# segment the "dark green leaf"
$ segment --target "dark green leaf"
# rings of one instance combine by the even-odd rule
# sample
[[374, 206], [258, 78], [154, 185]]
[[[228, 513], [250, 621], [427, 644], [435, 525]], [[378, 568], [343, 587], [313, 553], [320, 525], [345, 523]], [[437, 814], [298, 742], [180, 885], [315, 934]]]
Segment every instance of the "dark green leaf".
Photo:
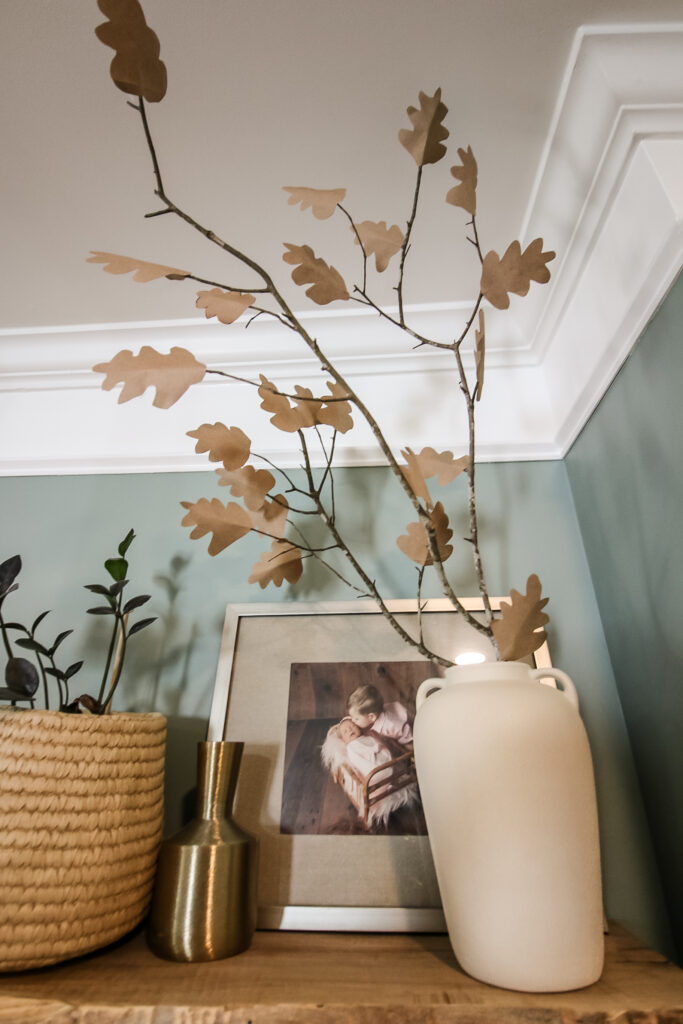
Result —
[[150, 599], [150, 595], [140, 595], [140, 596], [129, 599], [124, 606], [122, 610], [124, 614], [125, 614], [143, 605]]
[[83, 706], [88, 711], [94, 714], [102, 714], [102, 709], [95, 699], [91, 695], [85, 694], [76, 699], [75, 703]]
[[99, 584], [92, 584], [90, 585], [84, 585], [84, 589], [86, 589], [94, 593], [104, 596], [109, 596], [109, 590], [106, 586]]
[[73, 633], [73, 630], [70, 629], [63, 632], [58, 635], [49, 651], [50, 656], [54, 656], [55, 652], [64, 639]]
[[29, 630], [23, 625], [19, 623], [13, 622], [5, 623], [5, 629], [9, 629], [20, 630], [28, 634]]
[[109, 589], [109, 595], [116, 597], [120, 593], [127, 584], [128, 580], [124, 579], [111, 585]]
[[156, 621], [156, 617], [152, 617], [138, 621], [128, 630], [128, 636], [130, 636]]
[[123, 558], [126, 554], [127, 551], [135, 536], [134, 530], [132, 528], [128, 533], [124, 539], [120, 544], [118, 550], [119, 555]]
[[9, 700], [13, 701], [22, 700], [30, 700], [33, 698], [27, 697], [23, 697], [17, 693], [10, 689], [6, 687], [0, 687], [0, 700]]
[[15, 583], [0, 593], [0, 607], [7, 596], [11, 593], [19, 589], [19, 585]]
[[78, 672], [81, 668], [84, 662], [82, 660], [73, 664], [67, 668], [64, 674], [65, 679], [69, 679]]
[[87, 613], [97, 615], [115, 615], [115, 609], [111, 607], [100, 606], [93, 608], [87, 610]]
[[32, 634], [36, 631], [38, 626], [47, 615], [51, 613], [49, 610], [40, 614], [35, 620], [32, 626], [30, 631]]
[[116, 558], [112, 559], [107, 559], [104, 564], [105, 569], [115, 581], [119, 582], [125, 579], [128, 567], [127, 561], [123, 558]]
[[0, 564], [0, 596], [6, 595], [20, 571], [22, 567], [21, 556], [15, 555]]
[[33, 651], [46, 657], [49, 657], [49, 652], [42, 644], [35, 640], [30, 638], [19, 638], [16, 642], [19, 647]]
[[38, 688], [39, 678], [37, 670], [33, 664], [24, 658], [13, 657], [8, 660], [5, 672], [5, 682], [12, 691], [27, 698], [31, 698]]

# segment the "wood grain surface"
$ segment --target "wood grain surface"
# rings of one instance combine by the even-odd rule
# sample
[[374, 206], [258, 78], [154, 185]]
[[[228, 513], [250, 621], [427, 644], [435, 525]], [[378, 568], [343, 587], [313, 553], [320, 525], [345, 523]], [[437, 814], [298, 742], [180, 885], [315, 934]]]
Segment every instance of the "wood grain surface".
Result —
[[[457, 967], [446, 936], [258, 932], [249, 951], [232, 959], [205, 964], [178, 964], [155, 958], [140, 933], [104, 951], [54, 967], [0, 977], [0, 1023], [5, 1024], [94, 1024], [124, 1021], [129, 1024], [247, 1023], [343, 1024], [350, 1020], [375, 1024], [523, 1024], [571, 1024], [582, 1017], [594, 1024], [629, 1010], [628, 1024], [683, 1024], [683, 972], [615, 925], [607, 939], [607, 958], [603, 978], [590, 988], [568, 993], [532, 995], [488, 987], [468, 977]], [[667, 1011], [666, 1016], [650, 1016], [657, 1009]], [[190, 1008], [203, 1008], [202, 1014], [190, 1013]], [[239, 1011], [227, 1016], [219, 1008]]]

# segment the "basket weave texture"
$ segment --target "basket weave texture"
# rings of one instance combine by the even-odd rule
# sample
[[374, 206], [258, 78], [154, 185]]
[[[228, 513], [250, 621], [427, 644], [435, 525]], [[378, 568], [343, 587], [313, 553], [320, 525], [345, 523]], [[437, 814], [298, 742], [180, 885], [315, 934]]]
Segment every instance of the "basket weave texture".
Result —
[[166, 722], [161, 714], [72, 715], [51, 711], [17, 711], [0, 708], [0, 862], [3, 871], [0, 886], [0, 971], [22, 970], [54, 963], [103, 947], [130, 931], [141, 921], [149, 905], [163, 821], [163, 789]]

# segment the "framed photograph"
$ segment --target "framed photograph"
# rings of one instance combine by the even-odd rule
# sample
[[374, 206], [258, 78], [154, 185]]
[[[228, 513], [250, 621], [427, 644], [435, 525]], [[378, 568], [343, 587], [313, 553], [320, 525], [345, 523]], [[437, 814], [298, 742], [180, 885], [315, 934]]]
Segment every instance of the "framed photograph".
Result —
[[[259, 928], [367, 931], [446, 931], [412, 757], [412, 724], [415, 712], [415, 692], [422, 681], [441, 672], [402, 640], [371, 600], [327, 603], [280, 603], [228, 605], [210, 717], [208, 739], [244, 740], [245, 746], [235, 804], [235, 820], [260, 840]], [[427, 647], [450, 660], [471, 651], [493, 661], [494, 653], [488, 639], [461, 619], [446, 599], [423, 602], [422, 629]], [[417, 604], [413, 599], [386, 602], [408, 633], [418, 635]], [[551, 666], [546, 643], [528, 660], [537, 667]], [[460, 601], [474, 614], [483, 615], [482, 600], [465, 598]], [[494, 611], [500, 611], [501, 599], [491, 599]]]

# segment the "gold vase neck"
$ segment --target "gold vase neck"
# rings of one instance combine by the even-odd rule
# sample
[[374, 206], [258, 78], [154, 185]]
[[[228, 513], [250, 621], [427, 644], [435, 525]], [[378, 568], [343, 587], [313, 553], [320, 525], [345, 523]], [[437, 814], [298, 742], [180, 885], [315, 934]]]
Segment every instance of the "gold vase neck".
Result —
[[197, 780], [197, 817], [208, 820], [225, 816], [231, 813], [244, 744], [240, 742], [215, 741], [198, 743]]

